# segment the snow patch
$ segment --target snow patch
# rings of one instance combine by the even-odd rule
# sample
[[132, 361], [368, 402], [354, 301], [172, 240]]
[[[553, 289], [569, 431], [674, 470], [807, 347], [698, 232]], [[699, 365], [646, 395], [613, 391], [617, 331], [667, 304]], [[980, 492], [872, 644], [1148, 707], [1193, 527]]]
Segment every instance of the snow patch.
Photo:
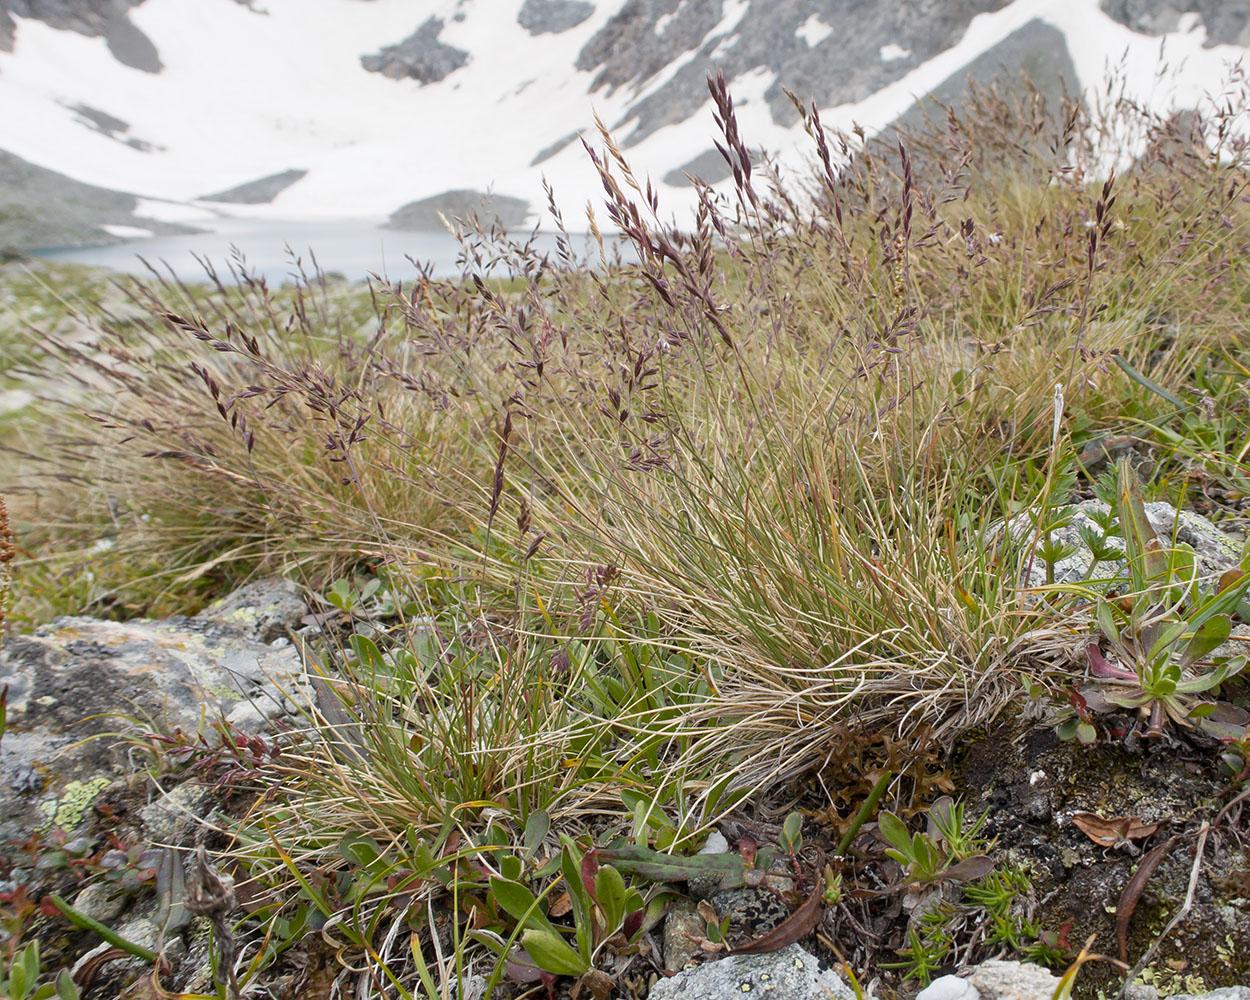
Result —
[[154, 235], [153, 230], [140, 227], [117, 224], [102, 224], [98, 227], [110, 235], [120, 238], [129, 239], [150, 237]]
[[1178, 19], [1177, 28], [1177, 32], [1186, 34], [1201, 29], [1205, 32], [1201, 14], [1195, 11], [1190, 11], [1181, 14]]
[[159, 222], [176, 223], [201, 223], [210, 221], [221, 217], [223, 213], [218, 210], [211, 210], [202, 206], [163, 200], [139, 198], [133, 213], [137, 217]]
[[808, 46], [814, 48], [831, 35], [834, 31], [833, 27], [824, 22], [818, 14], [812, 14], [796, 29], [796, 36], [806, 42]]
[[880, 59], [884, 62], [890, 62], [908, 58], [911, 54], [911, 50], [902, 47], [894, 43], [888, 43], [880, 48], [879, 53]]

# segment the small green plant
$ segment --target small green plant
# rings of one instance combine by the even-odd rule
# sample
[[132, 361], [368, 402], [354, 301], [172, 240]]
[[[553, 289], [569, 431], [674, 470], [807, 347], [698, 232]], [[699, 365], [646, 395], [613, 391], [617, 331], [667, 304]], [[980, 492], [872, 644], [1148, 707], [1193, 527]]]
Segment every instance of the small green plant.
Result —
[[1122, 708], [1137, 709], [1146, 723], [1146, 735], [1158, 736], [1169, 722], [1203, 728], [1220, 737], [1238, 736], [1238, 730], [1219, 720], [1208, 720], [1218, 705], [1204, 697], [1245, 668], [1245, 656], [1224, 657], [1212, 662], [1206, 659], [1230, 637], [1232, 613], [1241, 607], [1250, 584], [1250, 545], [1239, 569], [1226, 574], [1210, 594], [1199, 590], [1194, 552], [1185, 545], [1164, 546], [1157, 537], [1144, 509], [1140, 484], [1128, 460], [1120, 460], [1114, 510], [1124, 538], [1125, 593], [1093, 593], [1095, 623], [1116, 662], [1109, 661], [1099, 642], [1090, 642], [1086, 649], [1093, 686], [1080, 692], [1081, 704], [1060, 724], [1059, 735], [1088, 742], [1090, 722], [1084, 710], [1107, 711]]
[[37, 984], [43, 972], [38, 941], [31, 941], [26, 947], [13, 956], [6, 973], [0, 980], [0, 995], [7, 1000], [47, 1000], [56, 996], [60, 1000], [78, 1000], [79, 992], [67, 969], [62, 969], [57, 975], [53, 983]]
[[919, 922], [919, 926], [913, 925], [908, 927], [906, 947], [898, 950], [900, 961], [881, 963], [884, 968], [904, 970], [904, 979], [914, 978], [923, 986], [929, 985], [935, 972], [939, 970], [945, 961], [953, 942], [948, 926], [953, 912], [949, 905], [943, 904], [927, 911]]
[[981, 852], [989, 846], [989, 842], [978, 836], [988, 816], [988, 811], [965, 829], [966, 824], [963, 806], [946, 795], [932, 804], [928, 811], [929, 830], [911, 834], [901, 819], [891, 812], [880, 813], [877, 829], [891, 846], [886, 851], [887, 855], [905, 867], [904, 879], [909, 884], [924, 885], [941, 880], [961, 882], [982, 877], [993, 869], [993, 863]]
[[[506, 956], [513, 977], [523, 980], [537, 980], [542, 973], [578, 977], [582, 979], [602, 977], [595, 966], [604, 948], [620, 952], [633, 946], [647, 926], [648, 907], [640, 891], [627, 885], [619, 870], [610, 865], [600, 865], [594, 849], [583, 853], [566, 835], [560, 857], [560, 877], [550, 883], [538, 897], [522, 881], [522, 860], [514, 855], [503, 856], [500, 875], [490, 877], [490, 890], [497, 904], [516, 921], [521, 947]], [[542, 905], [558, 884], [564, 886], [573, 924], [572, 944], [548, 915], [552, 907]]]

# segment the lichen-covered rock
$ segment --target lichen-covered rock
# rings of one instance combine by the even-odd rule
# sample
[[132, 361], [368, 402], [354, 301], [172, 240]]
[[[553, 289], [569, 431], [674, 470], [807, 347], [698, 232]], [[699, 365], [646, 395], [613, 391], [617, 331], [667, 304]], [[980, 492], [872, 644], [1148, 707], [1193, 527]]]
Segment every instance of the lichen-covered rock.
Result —
[[1056, 994], [1061, 981], [1045, 969], [1034, 964], [1015, 961], [990, 960], [981, 964], [966, 979], [976, 989], [981, 1000], [1051, 1000]]
[[[1115, 951], [1117, 906], [1146, 853], [1176, 837], [1144, 886], [1127, 929], [1128, 961], [1136, 961], [1153, 943], [1186, 896], [1193, 869], [1194, 833], [1216, 815], [1228, 796], [1229, 780], [1218, 768], [1218, 742], [1177, 730], [1155, 740], [1102, 740], [1089, 746], [1059, 740], [1052, 728], [1032, 728], [1018, 718], [965, 738], [958, 750], [954, 773], [955, 792], [971, 816], [988, 812], [981, 835], [995, 840], [991, 855], [997, 866], [1026, 872], [1036, 904], [1034, 920], [1051, 932], [1067, 925], [1068, 941], [1080, 943], [1095, 934], [1098, 951]], [[1165, 995], [1247, 984], [1250, 980], [1250, 906], [1244, 886], [1250, 885], [1250, 850], [1231, 838], [1211, 837], [1207, 842], [1191, 911], [1162, 945], [1144, 975]], [[1081, 812], [1112, 822], [1128, 817], [1153, 832], [1109, 847], [1084, 831], [1074, 818]], [[1112, 994], [1120, 989], [1119, 974], [1108, 963], [1089, 963], [1079, 972], [1078, 995]]]
[[299, 628], [308, 608], [296, 584], [291, 580], [276, 577], [263, 579], [244, 585], [227, 596], [211, 604], [192, 619], [228, 627], [240, 634], [268, 643], [284, 637], [287, 632]]
[[274, 648], [253, 637], [264, 632], [264, 622], [282, 619], [291, 608], [286, 590], [270, 602], [226, 600], [224, 618], [215, 621], [212, 613], [192, 619], [116, 622], [83, 617], [61, 618], [29, 635], [8, 637], [0, 654], [0, 687], [8, 686], [7, 728], [0, 746], [0, 843], [28, 839], [34, 831], [76, 830], [104, 791], [136, 771], [128, 738], [180, 731], [192, 736], [221, 719], [249, 734], [264, 731], [272, 718], [293, 715], [313, 702], [299, 654], [293, 646]]
[[685, 968], [700, 951], [699, 938], [706, 936], [707, 923], [698, 912], [696, 904], [686, 897], [679, 897], [670, 904], [664, 921], [663, 936], [663, 960], [666, 970], [679, 971]]
[[[1190, 546], [1194, 550], [1201, 581], [1211, 588], [1221, 573], [1238, 565], [1241, 553], [1240, 545], [1213, 525], [1207, 518], [1188, 510], [1179, 510], [1164, 501], [1144, 504], [1147, 517], [1160, 540], [1166, 545], [1174, 542]], [[1071, 547], [1076, 551], [1053, 565], [1053, 583], [1075, 583], [1083, 581], [1090, 573], [1092, 553], [1081, 537], [1081, 528], [1099, 532], [1090, 514], [1094, 512], [1104, 514], [1110, 509], [1106, 503], [1096, 500], [1087, 500], [1075, 505], [1069, 523], [1050, 532], [1051, 543]], [[1014, 538], [1027, 543], [1036, 533], [1035, 514], [1026, 512], [1008, 521], [1008, 529]], [[1038, 587], [1047, 584], [1047, 567], [1040, 557], [1034, 557], [1023, 569], [1021, 586]], [[1121, 560], [1101, 562], [1093, 568], [1093, 578], [1112, 578], [1125, 573], [1125, 562]], [[1108, 537], [1105, 544], [1122, 553], [1124, 549], [1123, 538]]]
[[772, 1000], [853, 1000], [854, 994], [831, 969], [824, 968], [818, 959], [799, 945], [794, 944], [773, 953], [758, 955], [734, 955], [704, 964], [655, 983], [648, 995], [648, 1000], [722, 1000], [729, 997], [766, 997]]

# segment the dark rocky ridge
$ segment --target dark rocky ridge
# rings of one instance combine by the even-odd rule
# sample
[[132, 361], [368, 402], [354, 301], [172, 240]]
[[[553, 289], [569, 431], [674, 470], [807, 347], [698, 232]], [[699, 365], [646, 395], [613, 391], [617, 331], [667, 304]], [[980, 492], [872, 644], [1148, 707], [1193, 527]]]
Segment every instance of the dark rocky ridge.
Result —
[[361, 64], [367, 71], [380, 73], [392, 79], [413, 78], [424, 84], [440, 81], [468, 62], [469, 53], [440, 41], [439, 37], [445, 24], [440, 18], [431, 16], [416, 31], [398, 44], [384, 47], [380, 52], [362, 57]]
[[111, 244], [120, 241], [100, 227], [106, 224], [138, 226], [163, 234], [195, 232], [193, 228], [154, 221], [134, 216], [137, 200], [134, 195], [89, 185], [30, 163], [10, 153], [0, 151], [0, 241], [7, 246], [29, 248]]
[[594, 13], [594, 5], [584, 0], [525, 0], [518, 14], [518, 23], [532, 35], [547, 33], [560, 33], [571, 29], [582, 23]]
[[926, 115], [944, 114], [944, 107], [952, 107], [958, 113], [968, 93], [968, 81], [986, 86], [996, 80], [1010, 82], [1026, 77], [1046, 100], [1049, 108], [1057, 111], [1065, 93], [1079, 93], [1079, 81], [1062, 33], [1039, 20], [1032, 20], [943, 82], [897, 120], [882, 138], [892, 143], [894, 134], [921, 125]]
[[148, 152], [158, 148], [151, 143], [128, 134], [131, 127], [127, 122], [107, 112], [83, 103], [78, 103], [70, 107], [76, 113], [78, 122], [93, 130], [142, 152]]
[[212, 194], [202, 196], [200, 200], [239, 204], [267, 204], [283, 191], [306, 176], [308, 170], [300, 169], [288, 169]]
[[[781, 85], [824, 106], [860, 101], [957, 42], [975, 15], [1004, 7], [1004, 0], [954, 0], [936, 5], [909, 0], [887, 0], [869, 5], [843, 0], [752, 0], [737, 30], [727, 36], [708, 36], [724, 15], [724, 0], [632, 0], [585, 45], [577, 60], [577, 68], [596, 73], [592, 90], [642, 87], [648, 79], [675, 61], [686, 59], [676, 73], [658, 89], [633, 105], [620, 125], [636, 122], [625, 144], [633, 145], [664, 126], [685, 120], [706, 102], [706, 74], [721, 69], [729, 79], [761, 69], [778, 77], [765, 95], [774, 121], [789, 126], [798, 118]], [[813, 47], [797, 32], [813, 16], [835, 30]], [[904, 58], [885, 61], [877, 53], [889, 43], [908, 51]]]
[[1101, 7], [1112, 18], [1137, 32], [1155, 34], [1175, 30], [1183, 12], [1198, 12], [1207, 31], [1208, 45], [1223, 44], [1250, 45], [1250, 4], [1244, 0], [1179, 0], [1172, 2], [1165, 0], [1102, 0]]
[[162, 67], [158, 52], [149, 38], [132, 23], [129, 17], [129, 9], [141, 4], [144, 0], [0, 0], [0, 50], [13, 51], [17, 27], [14, 17], [38, 19], [59, 30], [70, 30], [89, 37], [104, 37], [113, 56], [124, 65], [149, 73], [159, 73]]
[[691, 183], [690, 178], [697, 178], [709, 184], [715, 184], [728, 178], [732, 172], [727, 162], [717, 149], [708, 149], [681, 166], [666, 173], [663, 178], [665, 183], [675, 186], [686, 186]]
[[529, 214], [529, 204], [525, 199], [470, 190], [453, 190], [406, 204], [391, 215], [384, 228], [400, 230], [430, 230], [443, 228], [442, 217], [466, 219], [474, 215], [484, 224], [489, 225], [493, 219], [505, 227], [523, 226]]

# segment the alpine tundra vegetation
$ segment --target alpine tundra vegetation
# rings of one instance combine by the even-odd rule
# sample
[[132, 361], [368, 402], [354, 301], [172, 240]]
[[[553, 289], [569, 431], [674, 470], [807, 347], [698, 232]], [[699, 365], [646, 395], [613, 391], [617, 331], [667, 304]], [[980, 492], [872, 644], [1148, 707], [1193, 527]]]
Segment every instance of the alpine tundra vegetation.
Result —
[[[140, 282], [54, 266], [5, 265], [3, 412], [3, 483], [15, 549], [3, 670], [10, 680], [5, 756], [69, 690], [38, 685], [81, 669], [79, 714], [108, 675], [131, 698], [83, 724], [115, 768], [81, 820], [49, 821], [5, 852], [0, 957], [10, 996], [642, 996], [685, 965], [732, 951], [744, 977], [769, 953], [857, 995], [897, 997], [989, 959], [1028, 959], [1055, 972], [1055, 996], [1117, 995], [1124, 972], [1166, 995], [1250, 983], [1244, 802], [1250, 795], [1246, 511], [1250, 496], [1250, 206], [1242, 78], [1207, 111], [1164, 118], [1122, 101], [1096, 108], [1033, 91], [974, 86], [967, 101], [877, 140], [825, 129], [814, 106], [790, 99], [811, 140], [809, 173], [785, 178], [746, 144], [724, 79], [711, 79], [718, 150], [732, 183], [724, 194], [696, 181], [697, 215], [681, 230], [605, 128], [585, 146], [605, 196], [585, 227], [623, 233], [629, 250], [580, 264], [554, 198], [555, 253], [462, 219], [463, 276], [346, 283], [308, 267], [294, 284], [270, 286], [240, 259], [196, 285], [153, 272]], [[296, 675], [247, 681], [256, 710], [195, 666], [240, 642]], [[146, 662], [178, 663], [195, 681], [141, 697]], [[287, 589], [213, 605], [245, 584], [277, 575]], [[1106, 169], [1128, 136], [1141, 141], [1135, 161]], [[160, 725], [161, 698], [178, 704], [178, 726]]]

